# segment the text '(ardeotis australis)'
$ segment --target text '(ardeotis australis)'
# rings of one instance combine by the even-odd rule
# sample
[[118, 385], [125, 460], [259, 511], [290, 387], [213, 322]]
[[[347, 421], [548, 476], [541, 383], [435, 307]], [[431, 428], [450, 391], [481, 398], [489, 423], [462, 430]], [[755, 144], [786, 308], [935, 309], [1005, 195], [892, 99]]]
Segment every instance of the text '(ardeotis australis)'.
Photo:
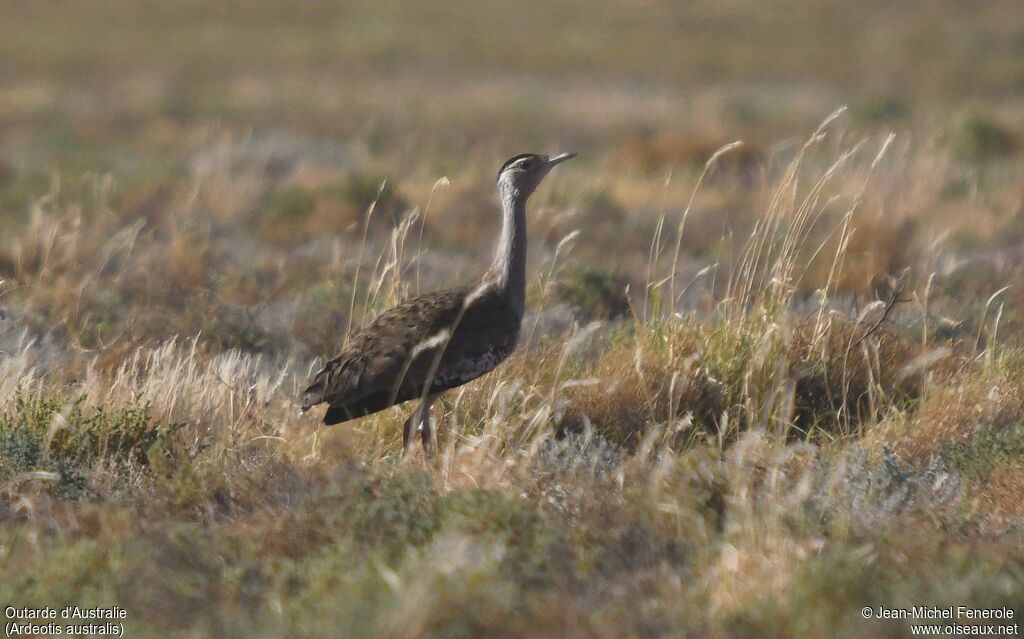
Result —
[[548, 172], [558, 164], [576, 156], [573, 152], [548, 157], [534, 154], [517, 155], [506, 162], [499, 171], [497, 181], [503, 216], [499, 242], [492, 263], [478, 284], [439, 291], [416, 297], [384, 312], [351, 339], [341, 353], [325, 365], [305, 391], [301, 401], [303, 411], [322, 403], [328, 404], [323, 423], [334, 424], [367, 415], [409, 400], [420, 399], [420, 404], [405, 423], [403, 434], [403, 457], [411, 450], [414, 433], [419, 429], [426, 456], [433, 454], [434, 438], [430, 422], [430, 407], [442, 392], [464, 384], [492, 370], [511, 354], [517, 344], [525, 301], [527, 239], [526, 224], [526, 202]]

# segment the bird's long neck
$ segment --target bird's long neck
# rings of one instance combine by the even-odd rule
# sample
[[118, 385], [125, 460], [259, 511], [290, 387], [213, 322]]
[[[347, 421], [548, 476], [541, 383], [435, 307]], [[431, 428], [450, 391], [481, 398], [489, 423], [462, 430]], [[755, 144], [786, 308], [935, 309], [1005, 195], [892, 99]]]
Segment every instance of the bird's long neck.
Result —
[[485, 281], [493, 282], [498, 291], [521, 316], [524, 310], [525, 300], [527, 240], [526, 219], [526, 201], [529, 194], [524, 194], [507, 183], [501, 182], [499, 186], [503, 217], [501, 233], [495, 254], [490, 267], [484, 277]]

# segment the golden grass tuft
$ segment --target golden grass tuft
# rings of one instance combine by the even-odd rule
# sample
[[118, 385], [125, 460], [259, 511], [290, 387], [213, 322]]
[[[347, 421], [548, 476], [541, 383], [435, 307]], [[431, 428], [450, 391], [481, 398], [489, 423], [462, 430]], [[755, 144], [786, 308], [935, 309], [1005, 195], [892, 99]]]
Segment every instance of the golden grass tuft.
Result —
[[634, 334], [623, 331], [606, 338], [606, 344], [596, 359], [586, 363], [572, 373], [584, 381], [567, 392], [569, 405], [559, 427], [565, 432], [579, 432], [588, 424], [610, 441], [636, 449], [651, 426], [662, 425], [673, 431], [698, 428], [713, 430], [725, 407], [720, 386], [700, 368], [703, 344], [698, 326], [683, 324], [641, 328]]
[[[0, 467], [1, 600], [26, 605], [92, 600], [129, 606], [130, 634], [324, 636], [500, 635], [505, 636], [789, 636], [839, 631], [851, 636], [898, 635], [903, 626], [857, 626], [859, 608], [873, 602], [961, 600], [990, 606], [1020, 600], [1021, 554], [1008, 549], [1024, 522], [1011, 497], [1020, 489], [1021, 355], [1004, 323], [1018, 315], [1001, 281], [974, 276], [982, 300], [946, 290], [946, 281], [979, 257], [946, 247], [930, 230], [996, 238], [1018, 173], [986, 177], [992, 197], [970, 200], [978, 221], [960, 222], [956, 162], [907, 150], [891, 137], [851, 143], [837, 111], [804, 143], [769, 152], [664, 142], [652, 173], [624, 171], [616, 150], [538, 192], [530, 307], [520, 352], [492, 374], [450, 393], [436, 405], [438, 459], [399, 462], [403, 406], [328, 429], [314, 412], [299, 417], [294, 401], [310, 374], [352, 331], [401, 298], [457, 278], [486, 256], [479, 240], [496, 227], [496, 216], [468, 214], [491, 206], [491, 168], [452, 173], [450, 198], [404, 188], [385, 203], [375, 176], [340, 192], [329, 188], [350, 169], [268, 165], [260, 147], [197, 136], [183, 174], [110, 189], [98, 178], [91, 194], [56, 188], [0, 241], [4, 262], [0, 301], [13, 310], [0, 334], [0, 450], [11, 463]], [[598, 297], [629, 282], [629, 313], [609, 313], [604, 324], [563, 320], [553, 302], [558, 282], [621, 259], [614, 284], [594, 283]], [[766, 166], [756, 179], [712, 179], [719, 169], [733, 176], [753, 161]], [[685, 159], [702, 171], [668, 173], [668, 157]], [[903, 292], [887, 310], [889, 276], [898, 277]], [[437, 179], [416, 154], [417, 184]], [[354, 152], [352, 175], [376, 176]], [[342, 233], [330, 242], [316, 236], [319, 225]]]

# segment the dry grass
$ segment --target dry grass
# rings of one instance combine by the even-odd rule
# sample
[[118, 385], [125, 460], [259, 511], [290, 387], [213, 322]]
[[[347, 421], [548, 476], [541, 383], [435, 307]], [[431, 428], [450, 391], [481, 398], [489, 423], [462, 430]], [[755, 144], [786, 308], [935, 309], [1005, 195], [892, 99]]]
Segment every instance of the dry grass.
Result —
[[[465, 3], [327, 6], [167, 7], [106, 0], [74, 11], [74, 35], [30, 4], [2, 10], [0, 53], [12, 60], [10, 86], [0, 91], [0, 572], [0, 601], [19, 606], [121, 605], [128, 636], [389, 636], [654, 637], [906, 636], [907, 623], [862, 620], [863, 606], [960, 605], [1024, 609], [1021, 492], [1024, 460], [1023, 312], [1021, 131], [1016, 120], [1013, 1], [967, 8], [949, 0], [907, 9], [872, 1], [854, 13], [830, 3], [780, 13], [751, 2], [589, 6], [577, 28], [578, 8]], [[492, 170], [510, 152], [571, 148], [582, 155], [553, 175], [531, 201], [529, 314], [520, 349], [504, 366], [436, 403], [438, 458], [399, 463], [403, 406], [334, 429], [298, 414], [294, 400], [318, 364], [373, 315], [411, 294], [469, 279], [480, 271], [497, 224]], [[479, 38], [498, 19], [522, 27]], [[969, 88], [979, 102], [966, 111], [958, 100]], [[115, 9], [133, 27], [111, 29]], [[816, 122], [846, 100], [853, 107]]]
[[[813, 156], [833, 125], [828, 121], [758, 196], [767, 211], [734, 256], [688, 280], [673, 244], [700, 221], [703, 190], [720, 188], [696, 175], [676, 223], [667, 210], [655, 226], [642, 290], [631, 294], [639, 316], [557, 332], [528, 320], [525, 348], [499, 371], [452, 394], [438, 409], [442, 452], [434, 463], [398, 464], [400, 409], [391, 409], [343, 429], [323, 429], [296, 414], [293, 398], [331, 339], [413, 290], [424, 273], [419, 212], [405, 214], [386, 238], [364, 217], [365, 238], [349, 233], [325, 248], [284, 238], [260, 246], [255, 283], [240, 279], [253, 262], [221, 243], [222, 227], [177, 214], [152, 231], [101, 206], [42, 201], [20, 231], [6, 240], [11, 282], [3, 292], [19, 328], [5, 332], [0, 438], [5, 582], [0, 598], [38, 606], [58, 598], [127, 606], [132, 632], [201, 635], [226, 632], [331, 636], [341, 624], [357, 635], [649, 636], [826, 633], [837, 625], [853, 636], [897, 635], [905, 626], [859, 622], [855, 612], [868, 603], [961, 600], [977, 606], [1019, 602], [1021, 511], [1014, 506], [1021, 460], [1018, 350], [998, 338], [1007, 310], [996, 306], [965, 320], [977, 328], [948, 333], [939, 318], [958, 312], [906, 245], [853, 241], [884, 155], [855, 146], [820, 164]], [[891, 297], [865, 304], [845, 299], [847, 268], [867, 277], [850, 252], [857, 246], [900, 253], [910, 268]], [[569, 244], [538, 252], [532, 305], [542, 311], [554, 304]], [[894, 533], [910, 525], [921, 531], [915, 544], [893, 544]], [[160, 326], [191, 327], [191, 336], [160, 338]], [[225, 221], [249, 219], [248, 208], [227, 207]], [[255, 329], [275, 348], [245, 347]], [[323, 282], [330, 294], [294, 287], [309, 280]], [[697, 307], [686, 306], [691, 285], [702, 289]], [[913, 558], [914, 569], [891, 563], [898, 554]], [[286, 318], [259, 317], [277, 304]], [[964, 577], [967, 557], [983, 557]], [[223, 317], [235, 307], [253, 315]], [[99, 327], [98, 310], [112, 310]]]

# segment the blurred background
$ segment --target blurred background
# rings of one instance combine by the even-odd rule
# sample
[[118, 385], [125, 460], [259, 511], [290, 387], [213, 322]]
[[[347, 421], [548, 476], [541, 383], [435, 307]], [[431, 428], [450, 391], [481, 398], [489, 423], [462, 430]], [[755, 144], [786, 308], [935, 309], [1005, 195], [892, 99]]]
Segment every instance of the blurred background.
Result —
[[[100, 0], [92, 2], [7, 3], [0, 26], [0, 227], [8, 239], [0, 252], [0, 278], [69, 287], [74, 294], [5, 297], [44, 325], [89, 346], [129, 332], [129, 342], [204, 331], [204, 340], [251, 350], [287, 350], [293, 335], [304, 355], [320, 355], [337, 345], [337, 326], [347, 325], [350, 290], [361, 285], [349, 266], [360, 254], [372, 262], [387, 249], [391, 231], [416, 208], [414, 260], [417, 286], [430, 287], [473, 276], [487, 257], [497, 225], [492, 176], [504, 159], [516, 153], [579, 150], [582, 155], [538, 193], [532, 228], [535, 263], [551, 257], [560, 240], [574, 229], [582, 230], [555, 291], [563, 303], [587, 316], [622, 316], [648, 281], [651, 247], [661, 214], [676, 220], [709, 156], [723, 144], [742, 139], [744, 146], [725, 155], [699, 194], [682, 241], [681, 277], [725, 261], [761, 215], [787, 161], [822, 119], [841, 105], [850, 107], [836, 123], [841, 135], [818, 160], [825, 167], [846, 146], [865, 140], [868, 161], [889, 130], [897, 134], [878, 188], [869, 190], [842, 288], [869, 294], [879, 278], [917, 262], [947, 278], [947, 290], [983, 299], [1014, 274], [1010, 261], [1021, 241], [1020, 152], [1024, 123], [1024, 12], [1018, 0], [885, 2], [715, 0], [590, 2], [409, 1], [175, 2]], [[110, 264], [96, 271], [94, 282], [110, 279], [110, 287], [86, 286], [56, 263], [38, 269], [46, 246], [30, 246], [50, 223], [55, 234], [80, 224], [80, 257], [120, 232], [146, 248], [112, 277]], [[801, 286], [810, 291], [820, 284], [813, 263]], [[134, 302], [161, 313], [127, 312]], [[836, 227], [825, 215], [820, 241]], [[108, 249], [115, 268], [125, 251]], [[846, 194], [862, 186], [854, 175]]]
[[[7, 0], [0, 7], [0, 602], [17, 606], [122, 605], [129, 637], [438, 637], [906, 637], [911, 622], [862, 619], [862, 606], [1013, 606], [1019, 620], [1024, 599], [1024, 169], [1024, 4], [1019, 0], [428, 0]], [[405, 296], [477, 278], [490, 257], [499, 222], [494, 173], [513, 154], [580, 152], [552, 173], [530, 201], [528, 312], [520, 347], [508, 363], [437, 402], [439, 458], [399, 463], [405, 405], [332, 429], [294, 404], [312, 372], [357, 328]]]

